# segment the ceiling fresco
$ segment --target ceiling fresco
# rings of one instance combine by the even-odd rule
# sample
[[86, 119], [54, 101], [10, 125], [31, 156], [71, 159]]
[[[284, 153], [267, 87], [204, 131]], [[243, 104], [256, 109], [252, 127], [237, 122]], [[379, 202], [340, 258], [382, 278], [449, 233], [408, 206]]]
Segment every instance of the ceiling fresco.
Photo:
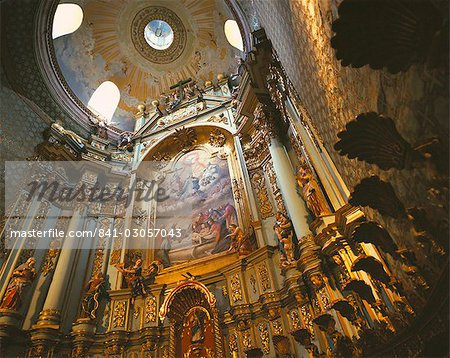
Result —
[[[87, 0], [83, 1], [71, 1], [82, 6], [84, 14], [82, 25], [74, 33], [54, 39], [55, 53], [62, 72], [68, 84], [85, 106], [98, 86], [105, 81], [112, 81], [119, 87], [121, 99], [112, 119], [112, 125], [123, 130], [134, 130], [134, 115], [138, 104], [144, 103], [149, 104], [163, 92], [168, 93], [170, 86], [184, 79], [191, 78], [201, 84], [207, 81], [213, 81], [219, 73], [229, 74], [235, 72], [240, 52], [227, 43], [223, 28], [224, 22], [233, 17], [223, 0], [164, 0], [144, 1], [122, 0]], [[174, 42], [168, 49], [159, 51], [148, 45], [144, 37], [144, 26], [155, 18], [169, 23], [174, 32]]]

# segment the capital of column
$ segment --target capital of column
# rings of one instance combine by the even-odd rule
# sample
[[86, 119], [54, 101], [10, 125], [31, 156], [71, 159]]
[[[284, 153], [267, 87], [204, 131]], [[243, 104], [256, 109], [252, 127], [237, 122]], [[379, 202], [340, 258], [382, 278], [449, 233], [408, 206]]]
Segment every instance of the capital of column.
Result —
[[269, 146], [270, 146], [272, 138], [279, 139], [281, 136], [281, 129], [284, 127], [277, 117], [276, 108], [272, 108], [266, 104], [259, 103], [254, 112], [254, 124], [256, 129], [262, 133], [264, 138]]

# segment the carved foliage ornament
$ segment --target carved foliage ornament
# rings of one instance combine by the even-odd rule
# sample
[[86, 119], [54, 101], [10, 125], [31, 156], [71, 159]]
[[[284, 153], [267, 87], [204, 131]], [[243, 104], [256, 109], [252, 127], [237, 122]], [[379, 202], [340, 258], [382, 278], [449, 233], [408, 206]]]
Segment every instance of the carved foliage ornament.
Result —
[[234, 274], [231, 278], [230, 282], [231, 290], [231, 296], [234, 302], [241, 301], [243, 297], [242, 294], [242, 290], [239, 274]]
[[114, 328], [120, 327], [124, 327], [125, 325], [127, 302], [125, 301], [120, 301], [115, 303], [113, 313], [113, 319], [112, 323]]
[[222, 147], [224, 146], [226, 142], [226, 138], [225, 136], [220, 129], [216, 128], [217, 129], [212, 130], [209, 137], [209, 143], [211, 146], [218, 147]]
[[[172, 11], [164, 7], [150, 6], [140, 11], [133, 20], [131, 27], [131, 35], [132, 41], [137, 51], [148, 60], [154, 63], [163, 64], [171, 63], [179, 57], [185, 49], [187, 38], [186, 30], [180, 18]], [[166, 22], [173, 30], [173, 42], [167, 49], [159, 50], [151, 47], [146, 41], [144, 35], [144, 30], [148, 23], [153, 20], [161, 20]]]
[[259, 276], [262, 289], [263, 293], [264, 292], [271, 289], [271, 284], [270, 280], [269, 273], [265, 264], [260, 264], [262, 265], [258, 266]]
[[187, 151], [191, 149], [192, 149], [192, 147], [196, 145], [198, 136], [196, 130], [193, 128], [184, 128], [184, 127], [180, 129], [176, 129], [173, 135], [173, 138], [175, 142], [179, 147], [182, 150]]
[[266, 323], [261, 323], [258, 327], [260, 337], [262, 346], [262, 350], [264, 354], [269, 354], [270, 352], [270, 338], [268, 328]]
[[156, 322], [157, 310], [156, 298], [153, 295], [149, 296], [145, 299], [145, 323]]
[[273, 208], [271, 203], [269, 199], [268, 192], [265, 184], [265, 180], [262, 172], [256, 172], [251, 175], [251, 180], [252, 186], [255, 190], [259, 206], [261, 217], [263, 219], [273, 216]]

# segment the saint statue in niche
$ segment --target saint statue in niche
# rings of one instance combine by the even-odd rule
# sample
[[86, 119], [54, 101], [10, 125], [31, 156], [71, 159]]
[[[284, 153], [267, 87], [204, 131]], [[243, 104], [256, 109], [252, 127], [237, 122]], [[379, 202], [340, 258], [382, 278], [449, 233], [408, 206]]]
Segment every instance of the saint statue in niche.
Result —
[[200, 343], [204, 341], [205, 319], [206, 314], [202, 311], [196, 310], [193, 314], [190, 319], [191, 327], [191, 343], [193, 344]]
[[25, 288], [31, 284], [34, 279], [36, 274], [34, 266], [35, 266], [35, 261], [34, 257], [30, 257], [26, 262], [20, 265], [13, 271], [12, 276], [8, 285], [6, 292], [0, 305], [0, 309], [8, 309], [18, 311], [21, 305], [22, 301], [22, 296]]
[[306, 202], [308, 207], [314, 215], [316, 217], [327, 215], [331, 213], [321, 189], [318, 183], [314, 177], [312, 172], [310, 168], [307, 163], [302, 163], [298, 170], [296, 178], [299, 186], [302, 190], [303, 197]]

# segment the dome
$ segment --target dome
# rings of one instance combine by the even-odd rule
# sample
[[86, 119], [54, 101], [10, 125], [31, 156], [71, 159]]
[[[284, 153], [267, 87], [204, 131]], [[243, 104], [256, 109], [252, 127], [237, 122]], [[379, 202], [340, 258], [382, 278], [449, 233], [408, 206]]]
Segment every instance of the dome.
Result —
[[79, 4], [83, 12], [83, 20], [80, 27], [72, 33], [53, 39], [53, 46], [57, 64], [62, 75], [62, 79], [84, 106], [88, 107], [89, 100], [101, 84], [107, 81], [114, 83], [120, 92], [120, 101], [109, 124], [127, 132], [135, 127], [133, 114], [138, 104], [145, 103], [149, 104], [156, 99], [160, 99], [161, 94], [169, 92], [172, 85], [186, 79], [190, 78], [202, 85], [208, 81], [214, 81], [219, 73], [227, 75], [235, 72], [237, 67], [236, 57], [240, 52], [228, 43], [224, 30], [224, 25], [233, 15], [224, 0], [213, 1], [203, 0], [192, 2], [182, 2], [175, 0], [162, 0], [143, 3], [130, 0], [107, 2], [99, 0], [87, 0]]

